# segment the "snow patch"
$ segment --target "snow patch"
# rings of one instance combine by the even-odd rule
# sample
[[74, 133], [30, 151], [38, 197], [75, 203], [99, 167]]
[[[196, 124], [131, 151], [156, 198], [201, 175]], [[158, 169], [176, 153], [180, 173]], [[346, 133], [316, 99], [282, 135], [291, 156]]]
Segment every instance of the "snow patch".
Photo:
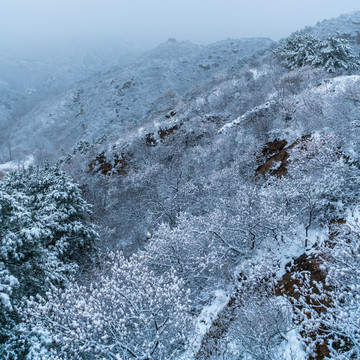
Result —
[[183, 355], [179, 357], [179, 360], [188, 360], [193, 359], [200, 347], [202, 339], [210, 328], [214, 320], [217, 316], [220, 311], [225, 307], [231, 296], [221, 289], [219, 289], [214, 292], [215, 300], [209, 305], [204, 307], [201, 312], [195, 323], [195, 328], [193, 337], [188, 349]]
[[360, 75], [342, 75], [344, 76], [339, 76], [333, 79], [324, 81], [321, 85], [312, 89], [315, 94], [320, 95], [322, 96], [327, 94], [331, 94], [335, 96], [342, 92], [345, 92], [348, 86], [357, 82], [360, 81]]
[[261, 71], [257, 69], [253, 68], [249, 70], [252, 74], [255, 81], [256, 80], [260, 77], [266, 75], [266, 71]]
[[299, 336], [296, 331], [297, 330], [293, 329], [286, 334], [286, 341], [282, 343], [278, 353], [282, 354], [282, 359], [287, 360], [303, 360], [307, 359], [306, 353], [302, 347], [301, 343], [299, 340]]
[[12, 306], [11, 304], [9, 295], [5, 293], [0, 292], [0, 299], [3, 304], [4, 307], [10, 309], [8, 310], [12, 310]]
[[243, 116], [237, 118], [231, 122], [228, 123], [223, 126], [219, 131], [220, 134], [225, 133], [226, 133], [227, 130], [233, 128], [235, 126], [240, 124], [242, 119], [243, 119]]
[[265, 110], [269, 108], [276, 103], [273, 99], [272, 101], [268, 101], [265, 103], [256, 107], [242, 115], [234, 120], [224, 125], [218, 132], [220, 134], [224, 133], [229, 129], [234, 127], [235, 126], [240, 124], [241, 122], [246, 120], [251, 114], [255, 114], [261, 110]]
[[22, 161], [11, 161], [1, 164], [0, 165], [0, 172], [6, 173], [17, 170], [26, 168], [33, 164], [34, 162], [34, 157], [33, 155], [29, 155]]

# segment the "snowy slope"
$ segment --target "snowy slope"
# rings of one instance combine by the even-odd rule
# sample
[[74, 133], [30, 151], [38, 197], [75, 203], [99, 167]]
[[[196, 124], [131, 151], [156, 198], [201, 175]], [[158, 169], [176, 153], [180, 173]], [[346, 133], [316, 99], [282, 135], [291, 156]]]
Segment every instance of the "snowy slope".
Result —
[[349, 40], [358, 52], [360, 49], [360, 11], [356, 11], [351, 13], [342, 15], [336, 18], [331, 19], [327, 19], [317, 23], [314, 27], [306, 27], [303, 31], [307, 33], [311, 33], [317, 37], [326, 38], [329, 34], [333, 34], [338, 33]]
[[16, 139], [15, 143], [20, 144], [23, 152], [33, 152], [34, 142], [41, 140], [56, 152], [62, 149], [69, 150], [77, 141], [115, 132], [121, 132], [126, 128], [132, 127], [152, 120], [151, 113], [169, 111], [195, 83], [205, 83], [211, 81], [214, 75], [226, 72], [240, 61], [268, 48], [272, 41], [268, 39], [245, 39], [243, 40], [228, 40], [205, 47], [194, 45], [188, 42], [177, 42], [171, 40], [146, 53], [134, 63], [120, 69], [98, 74], [80, 83], [75, 87], [54, 99], [45, 101], [23, 117], [19, 123], [12, 131]]
[[46, 97], [49, 97], [49, 91], [61, 91], [71, 86], [77, 82], [97, 72], [106, 70], [115, 66], [122, 66], [129, 62], [133, 61], [139, 51], [127, 44], [114, 41], [97, 41], [91, 42], [87, 41], [75, 42], [68, 42], [65, 47], [63, 44], [53, 44], [48, 46], [45, 51], [42, 47], [31, 50], [22, 50], [6, 49], [6, 51], [0, 51], [0, 82], [6, 82], [11, 89], [28, 93], [40, 92], [47, 92]]
[[[65, 152], [63, 166], [79, 184], [86, 199], [93, 204], [91, 219], [99, 226], [102, 247], [122, 250], [130, 254], [142, 249], [151, 254], [149, 264], [160, 272], [177, 267], [191, 290], [193, 320], [181, 360], [190, 359], [199, 354], [200, 347], [209, 347], [213, 358], [264, 358], [305, 360], [307, 350], [297, 328], [291, 321], [292, 309], [282, 293], [275, 298], [272, 286], [286, 274], [293, 259], [305, 252], [309, 254], [337, 234], [329, 230], [331, 225], [350, 222], [348, 212], [358, 204], [360, 130], [359, 121], [360, 73], [326, 73], [310, 67], [289, 71], [268, 48], [273, 43], [267, 39], [227, 40], [203, 47], [170, 39], [129, 65], [93, 75], [57, 97], [48, 99], [22, 117], [12, 129], [12, 137], [18, 154], [31, 154], [22, 166]], [[79, 144], [71, 156], [67, 154], [80, 140], [89, 140], [107, 134], [102, 142]], [[0, 174], [18, 166], [19, 162], [13, 161], [0, 166]], [[225, 313], [226, 323], [216, 322], [225, 307]], [[211, 336], [211, 329], [218, 326], [221, 334]], [[218, 289], [229, 289], [234, 289], [229, 293]]]

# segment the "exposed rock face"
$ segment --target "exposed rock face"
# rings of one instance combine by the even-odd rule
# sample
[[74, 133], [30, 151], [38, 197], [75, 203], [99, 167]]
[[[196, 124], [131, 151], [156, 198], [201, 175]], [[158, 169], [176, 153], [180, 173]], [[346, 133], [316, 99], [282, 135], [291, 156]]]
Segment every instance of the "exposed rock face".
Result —
[[[264, 175], [267, 173], [278, 176], [284, 175], [287, 173], [286, 166], [289, 155], [286, 148], [287, 142], [286, 140], [280, 140], [276, 139], [272, 142], [268, 142], [263, 149], [262, 152], [264, 156], [268, 157], [264, 163], [257, 168], [256, 173]], [[277, 165], [275, 164], [279, 164], [276, 169], [273, 168]]]
[[290, 155], [288, 151], [296, 146], [301, 143], [310, 139], [311, 135], [305, 135], [288, 146], [286, 147], [288, 141], [276, 139], [273, 141], [266, 144], [261, 153], [267, 158], [263, 164], [258, 167], [256, 171], [256, 175], [263, 175], [268, 174], [276, 176], [282, 176], [287, 174], [287, 168], [286, 168], [288, 161]]
[[114, 154], [113, 162], [107, 158], [104, 153], [102, 153], [96, 157], [96, 159], [91, 162], [88, 166], [90, 172], [100, 173], [104, 175], [108, 175], [109, 176], [114, 173], [119, 174], [126, 174], [126, 167], [128, 163], [127, 159], [123, 151], [120, 155]]
[[[287, 271], [278, 283], [275, 289], [275, 295], [280, 296], [286, 296], [296, 309], [302, 311], [302, 306], [293, 303], [301, 297], [305, 297], [306, 304], [314, 308], [318, 315], [327, 311], [327, 309], [331, 304], [331, 298], [326, 297], [320, 305], [313, 299], [312, 295], [315, 294], [319, 295], [318, 288], [313, 284], [317, 283], [321, 283], [326, 291], [330, 291], [330, 288], [325, 284], [326, 275], [325, 271], [321, 268], [323, 261], [320, 257], [304, 254], [294, 260], [293, 264], [287, 264]], [[328, 348], [329, 344], [327, 340], [322, 344], [317, 344], [315, 351], [315, 357], [310, 357], [311, 360], [321, 360], [330, 355], [330, 353]], [[301, 290], [303, 284], [301, 278], [296, 275], [300, 274], [305, 273], [310, 274], [311, 294], [303, 294]], [[309, 338], [316, 338], [318, 333], [323, 333], [327, 330], [321, 326], [316, 332], [310, 333], [306, 333], [302, 332], [301, 335], [305, 340]]]
[[[173, 134], [178, 129], [178, 125], [175, 124], [175, 125], [169, 128], [160, 128], [157, 132], [158, 136], [160, 137], [161, 142], [162, 142], [168, 137]], [[153, 147], [157, 145], [158, 143], [154, 133], [153, 132], [151, 133], [146, 134], [146, 144]], [[170, 112], [173, 113], [175, 112]]]

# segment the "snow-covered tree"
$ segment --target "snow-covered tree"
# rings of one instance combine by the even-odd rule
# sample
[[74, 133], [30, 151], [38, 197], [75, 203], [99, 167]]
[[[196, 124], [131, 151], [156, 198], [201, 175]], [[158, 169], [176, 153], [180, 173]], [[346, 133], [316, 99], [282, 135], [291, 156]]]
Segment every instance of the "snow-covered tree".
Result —
[[321, 41], [312, 35], [296, 35], [289, 38], [286, 42], [281, 48], [279, 53], [283, 60], [283, 64], [287, 67], [292, 70], [298, 68], [308, 65], [312, 65], [314, 61], [317, 57], [319, 53]]
[[191, 323], [189, 293], [185, 288], [183, 281], [172, 268], [159, 277], [145, 265], [144, 254], [140, 253], [127, 260], [121, 253], [109, 253], [103, 265], [103, 270], [88, 287], [73, 283], [65, 291], [52, 287], [43, 298], [39, 296], [28, 301], [28, 305], [23, 314], [32, 331], [47, 334], [49, 351], [42, 359], [86, 359], [93, 358], [116, 359], [169, 359], [185, 347], [185, 334]]
[[[27, 292], [32, 292], [31, 288], [38, 290], [50, 283], [57, 284], [62, 283], [66, 274], [72, 273], [75, 262], [90, 260], [95, 256], [94, 242], [97, 237], [95, 229], [89, 222], [90, 209], [88, 204], [82, 199], [81, 192], [76, 184], [57, 168], [47, 167], [43, 169], [37, 168], [31, 168], [22, 172], [15, 172], [6, 177], [0, 184], [3, 195], [7, 200], [2, 208], [1, 237], [1, 256], [7, 267], [17, 277], [28, 277]], [[33, 277], [28, 274], [34, 271]]]
[[353, 54], [353, 49], [347, 40], [336, 35], [333, 35], [324, 40], [319, 39], [312, 35], [303, 35], [299, 34], [289, 38], [283, 46], [278, 51], [283, 60], [282, 63], [291, 70], [309, 65], [312, 66], [319, 67], [328, 72], [334, 72], [340, 69], [349, 70], [354, 70], [359, 69], [359, 61]]
[[327, 227], [330, 222], [343, 217], [347, 208], [354, 205], [359, 196], [358, 190], [360, 178], [357, 168], [352, 164], [347, 162], [346, 157], [338, 152], [339, 146], [339, 141], [336, 135], [332, 134], [328, 134], [321, 137], [314, 136], [308, 139], [301, 140], [291, 151], [290, 163], [288, 167], [288, 175], [284, 182], [284, 189], [289, 196], [290, 211], [294, 214], [298, 214], [298, 217], [305, 228], [305, 244], [306, 248], [308, 244], [309, 230], [314, 226]]
[[225, 275], [223, 267], [224, 257], [226, 249], [221, 243], [211, 230], [207, 217], [196, 217], [182, 212], [177, 218], [177, 226], [172, 228], [167, 224], [163, 223], [150, 239], [146, 247], [146, 261], [150, 267], [160, 273], [174, 268], [180, 276], [186, 281], [187, 286], [191, 287], [193, 293], [198, 293], [198, 290], [207, 286], [210, 280], [219, 279], [219, 271]]
[[208, 225], [208, 229], [214, 232], [221, 241], [223, 245], [239, 255], [244, 255], [263, 247], [268, 247], [272, 248], [278, 245], [288, 235], [292, 235], [294, 228], [294, 216], [287, 212], [285, 195], [280, 187], [269, 183], [268, 187], [264, 187], [259, 184], [253, 185], [248, 184], [238, 185], [238, 190], [232, 197], [224, 199], [220, 202], [218, 208], [209, 215]]
[[[13, 325], [19, 321], [14, 305], [19, 306], [23, 298], [45, 292], [50, 286], [59, 286], [65, 284], [70, 276], [74, 274], [79, 264], [84, 264], [95, 259], [95, 241], [97, 237], [96, 229], [89, 222], [90, 207], [82, 198], [80, 189], [66, 175], [57, 168], [46, 167], [42, 168], [31, 168], [27, 170], [11, 173], [0, 182], [0, 291], [2, 302], [0, 302], [1, 314], [1, 327], [0, 334], [4, 341], [11, 335]], [[0, 348], [0, 354], [5, 357], [2, 353], [5, 348]]]
[[320, 67], [326, 71], [331, 73], [335, 72], [339, 69], [350, 70], [356, 70], [360, 68], [359, 63], [355, 56], [353, 54], [353, 50], [347, 39], [332, 35], [325, 40], [320, 43], [320, 47], [319, 52], [316, 57], [312, 63], [315, 66]]

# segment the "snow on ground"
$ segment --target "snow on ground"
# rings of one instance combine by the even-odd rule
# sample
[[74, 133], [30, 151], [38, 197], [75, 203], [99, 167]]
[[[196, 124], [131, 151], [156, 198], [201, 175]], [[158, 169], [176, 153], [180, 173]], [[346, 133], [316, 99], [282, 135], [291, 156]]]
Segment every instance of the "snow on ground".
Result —
[[268, 72], [266, 68], [266, 67], [263, 68], [266, 70], [262, 70], [254, 68], [249, 69], [249, 70], [252, 74], [255, 81], [256, 80], [262, 76], [266, 75]]
[[266, 110], [276, 103], [276, 101], [267, 101], [267, 102], [261, 105], [257, 106], [252, 109], [234, 120], [230, 122], [225, 124], [218, 132], [219, 134], [226, 133], [227, 130], [232, 128], [237, 125], [240, 125], [242, 121], [244, 121], [250, 116], [259, 112], [259, 111]]
[[346, 223], [351, 229], [356, 231], [357, 230], [359, 226], [360, 212], [360, 207], [356, 207], [355, 209], [348, 209], [345, 219]]
[[325, 229], [315, 228], [313, 229], [309, 229], [308, 240], [308, 247], [310, 248], [314, 246], [323, 244], [326, 239], [328, 239], [329, 234], [328, 233], [328, 229]]
[[279, 269], [276, 275], [280, 279], [286, 272], [285, 266], [294, 259], [298, 258], [300, 256], [304, 253], [304, 248], [301, 244], [294, 242], [290, 244], [292, 245], [288, 245], [280, 255], [279, 260], [280, 258], [280, 264]]
[[[325, 96], [323, 97], [329, 96], [333, 97], [337, 96], [341, 93], [345, 92], [348, 87], [356, 83], [360, 80], [360, 75], [341, 75], [343, 76], [338, 76], [332, 79], [323, 81], [321, 85], [313, 88], [311, 90], [315, 96]], [[308, 90], [304, 90], [304, 92], [306, 91]]]
[[279, 354], [281, 354], [281, 359], [288, 360], [303, 360], [307, 359], [307, 357], [303, 349], [299, 340], [299, 333], [298, 335], [295, 329], [293, 329], [286, 334], [286, 340], [288, 341], [281, 342], [283, 343], [279, 346], [278, 353]]
[[[360, 81], [360, 75], [342, 75], [344, 76], [339, 76], [333, 79], [324, 81], [320, 86], [314, 87], [310, 89], [310, 93], [315, 97], [321, 96], [325, 98], [328, 97], [330, 101], [330, 99], [337, 96], [346, 91], [348, 87]], [[218, 131], [220, 134], [223, 133], [237, 125], [239, 125], [244, 121], [251, 115], [263, 110], [267, 109], [277, 102], [274, 100], [270, 100], [263, 104], [256, 107], [230, 122], [226, 124]], [[295, 103], [296, 99], [299, 107], [304, 95], [309, 92], [309, 89], [305, 89], [303, 92], [298, 95], [293, 96], [289, 97], [293, 99]], [[274, 97], [278, 94], [274, 93]]]
[[230, 299], [230, 295], [223, 290], [219, 289], [214, 292], [214, 301], [209, 305], [204, 307], [199, 316], [195, 321], [194, 332], [191, 343], [190, 343], [187, 351], [183, 355], [179, 357], [179, 360], [188, 360], [193, 359], [200, 347], [202, 339], [210, 328], [213, 322], [217, 315], [226, 305]]
[[5, 293], [1, 292], [0, 293], [0, 300], [5, 308], [9, 309], [11, 312], [12, 310], [13, 309], [11, 304], [9, 295]]
[[291, 261], [299, 257], [304, 253], [311, 253], [314, 246], [323, 244], [326, 239], [328, 239], [328, 229], [324, 228], [325, 229], [317, 228], [313, 229], [309, 229], [308, 240], [308, 249], [305, 249], [304, 245], [305, 239], [305, 230], [300, 227], [296, 233], [296, 235], [293, 240], [288, 242], [285, 247], [280, 248], [278, 251], [280, 261], [280, 265], [279, 270], [277, 273], [278, 278], [282, 277], [286, 272], [285, 265]]
[[11, 161], [1, 164], [0, 165], [0, 173], [6, 174], [7, 173], [15, 170], [27, 168], [28, 167], [34, 163], [34, 158], [32, 155], [28, 155], [25, 159], [25, 160], [20, 161], [20, 160], [15, 161]]

